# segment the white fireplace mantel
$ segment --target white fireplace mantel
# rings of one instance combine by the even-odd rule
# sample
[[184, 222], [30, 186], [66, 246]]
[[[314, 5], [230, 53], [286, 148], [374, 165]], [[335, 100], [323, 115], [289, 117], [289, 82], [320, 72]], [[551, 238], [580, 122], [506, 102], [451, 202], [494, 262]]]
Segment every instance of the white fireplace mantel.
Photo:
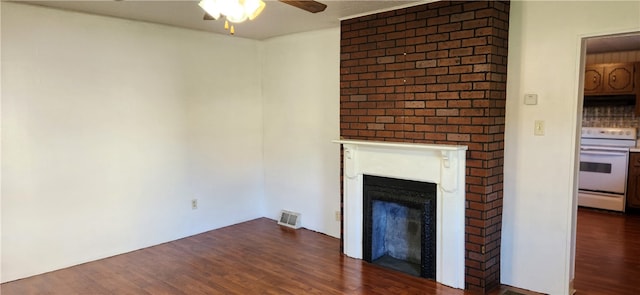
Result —
[[435, 183], [437, 187], [436, 198], [436, 282], [456, 288], [464, 289], [465, 249], [465, 168], [467, 146], [431, 144], [401, 143], [354, 140], [336, 140], [332, 142], [343, 144], [344, 151], [344, 184], [344, 241], [344, 253], [350, 257], [362, 259], [363, 255], [363, 175], [370, 175]]

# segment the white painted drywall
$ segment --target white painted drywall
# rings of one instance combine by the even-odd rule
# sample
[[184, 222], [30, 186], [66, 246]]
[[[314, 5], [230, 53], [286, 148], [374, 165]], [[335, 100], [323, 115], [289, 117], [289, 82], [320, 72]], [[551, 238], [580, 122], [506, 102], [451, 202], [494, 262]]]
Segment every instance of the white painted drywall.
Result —
[[[580, 70], [580, 38], [589, 35], [615, 33], [640, 29], [640, 1], [615, 2], [611, 1], [511, 1], [510, 21], [505, 144], [504, 189], [501, 266], [501, 283], [550, 294], [568, 294], [570, 278], [574, 275], [570, 266], [573, 247], [571, 234], [575, 211], [575, 166], [577, 159], [576, 149], [578, 134]], [[545, 136], [533, 136], [534, 120], [545, 120]], [[524, 93], [538, 93], [538, 105], [523, 105]]]
[[[11, 3], [2, 2], [2, 242], [2, 278], [3, 282], [153, 245], [239, 222], [263, 216], [262, 111], [260, 72], [254, 69], [260, 64], [260, 44], [255, 41], [138, 22], [127, 21]], [[191, 210], [191, 198], [199, 198], [199, 209]]]
[[335, 211], [340, 211], [340, 146], [330, 141], [339, 138], [339, 52], [340, 32], [338, 28], [272, 38], [263, 42], [263, 57], [264, 152], [266, 217], [277, 219], [280, 210], [285, 209], [302, 213], [302, 226], [317, 231], [339, 238], [340, 223], [335, 220]]

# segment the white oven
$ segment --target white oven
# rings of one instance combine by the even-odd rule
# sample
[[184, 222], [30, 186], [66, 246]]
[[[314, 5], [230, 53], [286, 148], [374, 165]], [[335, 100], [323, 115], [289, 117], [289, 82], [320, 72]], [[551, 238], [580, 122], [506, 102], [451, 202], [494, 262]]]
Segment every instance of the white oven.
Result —
[[626, 176], [628, 164], [629, 149], [583, 146], [580, 152], [580, 163], [579, 186], [580, 189], [599, 192], [624, 194], [626, 190]]
[[582, 131], [580, 156], [578, 205], [583, 206], [618, 211], [624, 211], [625, 205], [626, 188], [629, 153], [629, 148], [635, 146], [636, 140], [636, 128], [584, 128]]

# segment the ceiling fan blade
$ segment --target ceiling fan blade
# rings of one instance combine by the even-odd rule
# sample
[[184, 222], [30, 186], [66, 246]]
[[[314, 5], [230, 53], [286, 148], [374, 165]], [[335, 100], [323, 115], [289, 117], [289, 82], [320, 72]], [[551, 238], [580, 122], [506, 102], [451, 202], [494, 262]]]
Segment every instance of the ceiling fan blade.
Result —
[[312, 13], [316, 13], [324, 11], [326, 9], [327, 5], [316, 1], [310, 0], [302, 0], [298, 1], [292, 0], [279, 0], [280, 2], [285, 3]]
[[203, 19], [204, 20], [215, 20], [215, 18], [214, 18], [210, 15], [207, 13], [205, 13]]

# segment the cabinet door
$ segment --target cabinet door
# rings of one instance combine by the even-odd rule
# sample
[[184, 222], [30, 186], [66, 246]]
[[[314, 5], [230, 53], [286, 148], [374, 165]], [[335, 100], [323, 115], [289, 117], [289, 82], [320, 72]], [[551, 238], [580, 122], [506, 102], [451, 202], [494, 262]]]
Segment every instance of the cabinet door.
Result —
[[603, 85], [603, 77], [604, 67], [602, 66], [595, 65], [591, 66], [586, 66], [585, 70], [584, 83], [584, 94], [598, 93], [602, 91]]
[[605, 66], [604, 71], [604, 79], [603, 92], [608, 93], [632, 93], [634, 89], [634, 68], [633, 64], [627, 63], [622, 64], [610, 64]]
[[627, 198], [626, 202], [628, 207], [636, 208], [640, 208], [640, 153], [630, 153], [629, 171], [627, 187]]

